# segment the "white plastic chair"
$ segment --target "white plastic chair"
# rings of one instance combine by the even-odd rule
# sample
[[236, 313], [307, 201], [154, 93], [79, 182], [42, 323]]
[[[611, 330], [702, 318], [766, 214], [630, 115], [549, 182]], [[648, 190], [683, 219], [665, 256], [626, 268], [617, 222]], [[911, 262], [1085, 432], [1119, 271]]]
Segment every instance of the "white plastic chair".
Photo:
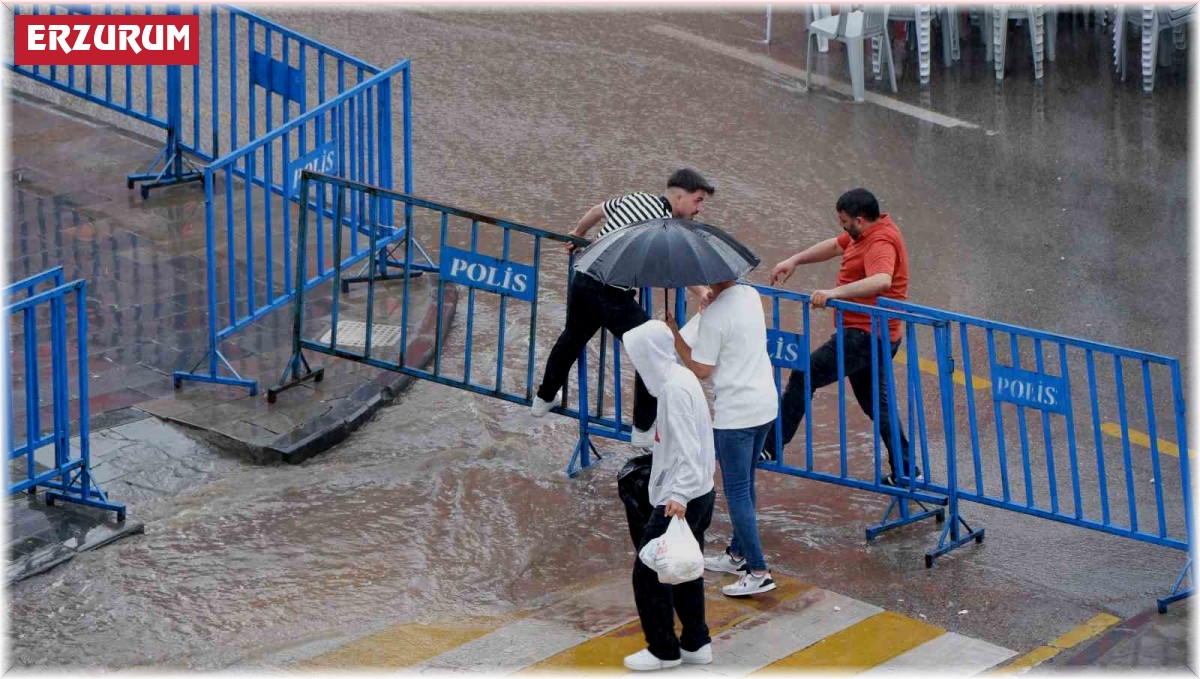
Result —
[[[887, 8], [882, 6], [871, 6], [864, 10], [849, 11], [848, 6], [841, 6], [838, 15], [813, 21], [807, 29], [806, 90], [810, 87], [814, 42], [821, 37], [846, 43], [854, 100], [860, 102], [865, 100], [864, 41], [870, 38], [886, 38], [886, 29]], [[882, 51], [889, 66], [891, 92], [899, 91], [896, 85], [894, 64], [889, 40], [883, 39]]]
[[1130, 25], [1140, 26], [1141, 33], [1142, 88], [1144, 93], [1151, 93], [1154, 85], [1156, 64], [1161, 61], [1165, 67], [1171, 63], [1170, 43], [1159, 43], [1159, 33], [1166, 30], [1173, 30], [1173, 41], [1175, 49], [1182, 49], [1186, 44], [1185, 24], [1193, 19], [1196, 2], [1185, 4], [1128, 6], [1118, 4], [1113, 26], [1114, 62], [1121, 81], [1125, 81], [1127, 60], [1125, 42]]

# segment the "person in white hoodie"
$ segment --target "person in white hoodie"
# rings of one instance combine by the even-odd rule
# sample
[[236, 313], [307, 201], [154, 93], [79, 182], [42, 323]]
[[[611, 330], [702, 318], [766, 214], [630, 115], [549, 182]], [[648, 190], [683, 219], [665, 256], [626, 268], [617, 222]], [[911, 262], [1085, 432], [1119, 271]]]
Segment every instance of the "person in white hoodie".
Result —
[[[704, 534], [711, 522], [715, 498], [715, 452], [711, 418], [703, 389], [695, 375], [677, 362], [672, 332], [662, 321], [650, 320], [625, 334], [624, 346], [649, 392], [657, 399], [657, 440], [653, 446], [649, 498], [655, 509], [642, 531], [640, 548], [665, 533], [672, 517], [685, 518], [697, 542], [704, 547]], [[712, 663], [711, 639], [704, 612], [703, 577], [678, 585], [662, 585], [656, 573], [635, 556], [632, 580], [636, 605], [648, 648], [624, 658], [624, 665], [631, 670], [654, 670], [688, 664]], [[683, 633], [676, 638], [673, 614], [678, 614]]]

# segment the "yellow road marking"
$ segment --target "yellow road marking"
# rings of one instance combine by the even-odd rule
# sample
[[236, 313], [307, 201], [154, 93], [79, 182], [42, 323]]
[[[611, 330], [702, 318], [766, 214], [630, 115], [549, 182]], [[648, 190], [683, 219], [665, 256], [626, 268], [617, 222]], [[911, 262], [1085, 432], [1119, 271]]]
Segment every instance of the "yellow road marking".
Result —
[[[928, 374], [934, 375], [938, 375], [938, 367], [935, 361], [923, 358], [919, 358], [919, 370]], [[972, 375], [972, 385], [975, 390], [985, 390], [990, 388], [991, 382], [987, 379]], [[966, 385], [966, 375], [961, 370], [955, 369], [952, 374], [952, 378], [955, 383], [964, 386]], [[905, 353], [901, 352], [896, 355], [894, 362], [903, 365], [907, 365]]]
[[1119, 623], [1120, 619], [1109, 614], [1101, 613], [1052, 641], [1048, 644], [1034, 649], [1025, 655], [998, 669], [994, 673], [1020, 673], [1034, 667], [1066, 650], [1094, 637], [1103, 631]]
[[398, 669], [413, 666], [493, 631], [510, 621], [503, 619], [478, 619], [462, 625], [439, 624], [435, 625], [415, 624], [403, 624], [363, 638], [329, 652], [309, 659], [295, 665], [295, 669]]
[[[639, 621], [635, 620], [616, 629], [557, 654], [521, 671], [516, 674], [549, 673], [561, 674], [565, 671], [577, 670], [600, 671], [624, 671], [623, 658], [646, 647]], [[761, 612], [775, 607], [812, 589], [812, 585], [784, 576], [772, 574], [779, 587], [771, 593], [745, 598], [730, 598], [721, 594], [718, 585], [725, 582], [712, 577], [706, 585], [706, 604], [705, 617], [713, 637]], [[681, 632], [677, 623], [677, 633]]]
[[[1149, 449], [1151, 445], [1151, 441], [1148, 435], [1137, 430], [1129, 429], [1129, 439], [1130, 443]], [[1164, 454], [1178, 458], [1180, 454], [1178, 446], [1173, 442], [1158, 438], [1158, 450]], [[1102, 432], [1119, 440], [1123, 439], [1121, 428], [1119, 424], [1111, 422], [1103, 422], [1100, 427]], [[1194, 458], [1195, 454], [1189, 450], [1189, 458]]]
[[763, 668], [754, 674], [786, 671], [830, 669], [835, 668], [840, 671], [866, 670], [889, 660], [943, 634], [945, 630], [891, 611], [884, 611], [832, 635], [808, 647]]

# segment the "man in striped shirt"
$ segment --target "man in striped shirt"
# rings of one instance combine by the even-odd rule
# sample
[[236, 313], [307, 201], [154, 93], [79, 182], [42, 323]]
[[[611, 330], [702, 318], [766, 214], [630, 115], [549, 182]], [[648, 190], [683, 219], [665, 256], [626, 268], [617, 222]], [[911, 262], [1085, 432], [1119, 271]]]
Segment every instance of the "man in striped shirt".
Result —
[[[650, 319], [636, 299], [636, 290], [605, 285], [588, 275], [576, 272], [568, 296], [566, 326], [549, 355], [543, 378], [532, 404], [532, 413], [536, 418], [544, 415], [554, 406], [580, 352], [602, 326], [619, 339], [628, 331]], [[658, 196], [643, 192], [636, 192], [606, 201], [589, 209], [571, 234], [582, 238], [603, 219], [600, 237], [634, 223], [659, 218], [693, 219], [700, 214], [705, 199], [715, 193], [715, 189], [695, 170], [687, 168], [675, 171], [668, 179], [666, 194]], [[635, 375], [635, 389], [632, 445], [649, 448], [654, 442], [653, 427], [657, 411], [657, 400], [648, 392], [639, 375]], [[712, 294], [705, 287], [693, 290], [704, 297], [702, 303]], [[575, 248], [569, 243], [568, 251]]]

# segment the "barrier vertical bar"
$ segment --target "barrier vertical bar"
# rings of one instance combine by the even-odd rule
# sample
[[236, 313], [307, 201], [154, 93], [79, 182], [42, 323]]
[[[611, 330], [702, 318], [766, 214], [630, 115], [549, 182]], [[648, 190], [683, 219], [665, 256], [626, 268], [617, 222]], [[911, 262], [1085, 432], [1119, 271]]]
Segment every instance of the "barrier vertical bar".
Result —
[[[1056, 514], [1059, 512], [1057, 478], [1050, 425], [1049, 415], [1048, 411], [1043, 410], [1041, 415], [1044, 437], [1044, 444], [1046, 448], [1048, 481], [1050, 487], [1051, 511]], [[1037, 373], [1044, 374], [1045, 370], [1041, 339], [1035, 338], [1034, 344]]]
[[[845, 376], [844, 325], [843, 310], [836, 307], [835, 312], [837, 370], [838, 390], [838, 410], [840, 457], [840, 468], [842, 477], [847, 476], [847, 443], [845, 393]], [[812, 471], [811, 457], [807, 461], [806, 469]], [[805, 417], [811, 420], [811, 414], [806, 411]], [[811, 405], [806, 399], [806, 406]], [[811, 454], [811, 444], [809, 448]]]
[[[1025, 416], [1025, 410], [1024, 406], [1016, 405], [1019, 436], [1021, 445], [1021, 459], [1026, 498], [1026, 506], [1032, 508], [1037, 507], [1033, 494], [1030, 460], [1030, 451], [1027, 432], [1027, 424]], [[1012, 367], [1017, 369], [1021, 367], [1018, 342], [1016, 334], [1009, 332]]]
[[1086, 349], [1086, 360], [1089, 392], [1093, 426], [1093, 433], [1096, 455], [1098, 481], [1101, 499], [1102, 521], [1105, 526], [1111, 525], [1107, 485], [1107, 478], [1104, 461], [1104, 452], [1102, 432], [1099, 415], [1099, 408], [1095, 374], [1094, 357], [1092, 349]]
[[25, 382], [26, 414], [27, 478], [35, 477], [34, 458], [35, 442], [41, 438], [40, 411], [40, 391], [36, 341], [36, 307], [30, 306], [23, 311], [25, 350], [25, 362], [26, 378]]
[[371, 226], [368, 236], [368, 282], [364, 358], [371, 358], [371, 344], [373, 329], [374, 307], [374, 289], [376, 282], [376, 271], [377, 259], [375, 255], [378, 245], [378, 210], [379, 196], [373, 189], [367, 189], [362, 191], [367, 202], [367, 217]]
[[[1011, 502], [1011, 496], [1008, 475], [1003, 414], [1001, 402], [992, 397], [997, 433], [997, 447], [1003, 495], [1003, 500], [1006, 504]], [[990, 327], [986, 331], [986, 338], [989, 356], [989, 365], [994, 366], [998, 364], [995, 344], [994, 331]]]
[[[811, 328], [810, 305], [808, 301], [804, 301], [801, 305], [802, 318], [805, 347], [804, 393], [803, 395], [806, 415], [805, 419], [806, 445], [805, 451], [806, 469], [811, 471], [813, 467], [813, 444], [811, 406], [812, 386], [811, 371], [812, 335]], [[846, 476], [846, 463], [844, 454], [841, 461], [841, 475]], [[843, 427], [842, 436], [844, 441], [845, 433]], [[782, 462], [782, 449], [779, 458]]]
[[1150, 445], [1151, 456], [1159, 532], [1159, 537], [1166, 537], [1167, 533], [1162, 488], [1163, 478], [1161, 472], [1159, 449], [1150, 367], [1149, 361], [1142, 359], [1144, 393], [1146, 405], [1148, 434]]
[[[434, 374], [440, 375], [442, 348], [442, 335], [445, 281], [439, 273], [438, 280], [438, 289], [436, 327], [437, 339], [435, 343]], [[441, 212], [440, 229], [439, 252], [445, 249], [448, 227], [448, 213]]]
[[532, 401], [533, 395], [533, 382], [535, 367], [535, 358], [538, 299], [540, 295], [540, 274], [541, 264], [540, 257], [542, 235], [534, 235], [534, 251], [533, 256], [534, 272], [533, 289], [535, 293], [531, 302], [527, 367], [526, 391], [525, 398]]
[[1066, 421], [1068, 444], [1068, 451], [1072, 484], [1072, 496], [1075, 508], [1075, 519], [1082, 519], [1083, 515], [1079, 475], [1079, 471], [1073, 407], [1072, 391], [1066, 344], [1059, 342], [1059, 359], [1063, 374], [1065, 393], [1068, 405], [1066, 409]]
[[225, 167], [224, 176], [226, 209], [225, 220], [226, 224], [227, 276], [229, 289], [228, 296], [230, 323], [231, 327], [236, 321], [237, 315], [237, 299], [236, 294], [237, 284], [235, 251], [234, 220], [234, 214], [233, 169], [236, 164], [230, 164]]
[[1137, 532], [1137, 514], [1135, 490], [1133, 480], [1132, 459], [1129, 436], [1129, 432], [1121, 356], [1114, 354], [1113, 357], [1117, 399], [1122, 442], [1123, 462], [1125, 471], [1131, 530]]
[[[495, 383], [497, 391], [502, 391], [503, 387], [502, 379], [505, 337], [506, 331], [506, 308], [508, 295], [500, 295], [500, 309], [499, 328], [497, 344], [497, 366]], [[507, 261], [510, 254], [510, 231], [507, 227], [503, 229], [503, 237], [502, 260]]]
[[[464, 381], [470, 385], [471, 362], [473, 343], [473, 328], [475, 300], [475, 288], [471, 287], [468, 291], [468, 312], [465, 344]], [[477, 253], [478, 241], [478, 221], [472, 219], [470, 246], [472, 253]]]
[[976, 483], [976, 493], [981, 496], [984, 492], [983, 473], [981, 462], [977, 416], [974, 394], [974, 378], [971, 363], [971, 357], [970, 346], [968, 342], [968, 326], [964, 323], [959, 323], [963, 362], [964, 383], [973, 459], [974, 471]]
[[342, 262], [342, 226], [345, 214], [346, 188], [338, 184], [334, 189], [333, 252], [334, 281], [331, 289], [332, 295], [331, 320], [331, 337], [330, 344], [331, 348], [336, 348], [337, 342], [338, 321], [340, 302]]
[[[287, 168], [288, 162], [292, 157], [289, 146], [290, 131], [281, 136], [282, 149], [281, 160], [281, 183], [284, 188], [284, 197], [282, 201], [283, 224], [284, 294], [290, 294], [294, 290], [292, 277], [291, 252], [292, 248], [291, 235], [291, 209], [292, 201], [286, 192], [290, 187], [291, 178], [287, 176]], [[299, 203], [302, 207], [306, 205], [307, 199], [303, 197]], [[267, 196], [269, 202], [271, 193], [268, 183]], [[303, 139], [303, 127], [299, 136]], [[267, 229], [270, 230], [270, 224], [268, 220]]]

